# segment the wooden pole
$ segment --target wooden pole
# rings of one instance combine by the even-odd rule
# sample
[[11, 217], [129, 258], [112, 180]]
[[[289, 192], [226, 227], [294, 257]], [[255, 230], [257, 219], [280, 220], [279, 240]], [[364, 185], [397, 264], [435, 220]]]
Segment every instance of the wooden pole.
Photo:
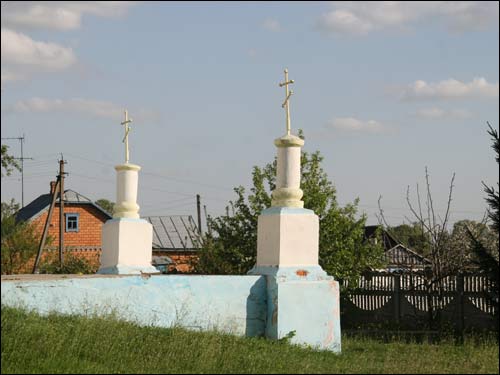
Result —
[[52, 201], [49, 210], [45, 224], [43, 233], [41, 238], [37, 255], [33, 269], [32, 274], [36, 273], [41, 256], [48, 232], [48, 230], [52, 215], [60, 186], [60, 179], [58, 178], [52, 197]]
[[197, 201], [197, 209], [198, 227], [198, 231], [200, 235], [202, 234], [201, 221], [201, 210], [200, 195], [198, 194], [196, 195]]
[[62, 157], [59, 163], [59, 169], [60, 167], [59, 175], [60, 187], [59, 191], [60, 203], [59, 211], [60, 215], [59, 221], [60, 219], [59, 238], [59, 256], [60, 266], [62, 269], [64, 260], [63, 258], [64, 244], [64, 232], [65, 228], [64, 211], [64, 160]]

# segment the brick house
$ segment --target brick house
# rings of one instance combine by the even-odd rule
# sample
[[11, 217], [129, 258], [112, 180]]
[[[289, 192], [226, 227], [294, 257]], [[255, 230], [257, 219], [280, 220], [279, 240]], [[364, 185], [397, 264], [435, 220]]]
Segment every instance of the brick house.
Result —
[[[153, 265], [164, 272], [189, 273], [193, 271], [193, 264], [198, 258], [198, 251], [201, 245], [197, 227], [192, 216], [166, 216], [142, 217], [153, 225], [153, 243], [152, 247], [153, 259]], [[70, 253], [76, 256], [86, 258], [95, 270], [99, 269], [102, 247], [102, 224], [113, 217], [110, 214], [88, 198], [73, 190], [65, 190], [64, 195], [64, 249], [65, 253]], [[25, 221], [30, 222], [34, 225], [36, 232], [42, 235], [52, 199], [52, 194], [55, 187], [55, 182], [50, 182], [51, 189], [49, 193], [40, 196], [16, 213], [16, 221]], [[59, 244], [59, 198], [57, 198], [48, 231], [51, 242], [44, 250], [44, 256], [51, 252], [57, 251]], [[34, 257], [25, 267], [24, 272], [30, 272], [34, 263]]]
[[[83, 195], [75, 191], [69, 189], [64, 191], [64, 249], [65, 253], [71, 253], [79, 257], [83, 257], [87, 259], [96, 270], [99, 266], [102, 242], [101, 235], [102, 224], [112, 218], [110, 214]], [[16, 215], [16, 221], [25, 221], [33, 224], [36, 232], [42, 235], [52, 199], [52, 194], [55, 187], [55, 182], [50, 182], [51, 191], [40, 196], [23, 208], [18, 211]], [[59, 198], [57, 198], [49, 225], [48, 234], [51, 239], [50, 244], [44, 250], [45, 255], [49, 251], [55, 251], [59, 245], [59, 227], [60, 211]], [[34, 258], [27, 266], [27, 272], [33, 266]]]

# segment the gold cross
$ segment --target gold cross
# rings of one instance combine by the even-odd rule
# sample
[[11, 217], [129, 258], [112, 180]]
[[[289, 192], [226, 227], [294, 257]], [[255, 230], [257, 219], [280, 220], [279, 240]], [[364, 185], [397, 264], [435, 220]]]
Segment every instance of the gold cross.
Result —
[[124, 111], [125, 115], [125, 119], [121, 124], [121, 125], [125, 125], [125, 135], [121, 143], [125, 143], [125, 162], [128, 163], [129, 161], [129, 151], [128, 136], [130, 129], [129, 125], [127, 125], [133, 121], [133, 120], [128, 118], [128, 111], [126, 110]]
[[282, 105], [282, 109], [286, 107], [286, 125], [287, 135], [290, 135], [291, 128], [290, 125], [290, 120], [289, 101], [290, 97], [293, 93], [292, 89], [289, 91], [288, 85], [294, 83], [294, 80], [288, 80], [288, 69], [285, 68], [284, 72], [285, 74], [285, 80], [283, 83], [279, 83], [280, 88], [281, 87], [285, 86], [286, 97], [285, 100]]

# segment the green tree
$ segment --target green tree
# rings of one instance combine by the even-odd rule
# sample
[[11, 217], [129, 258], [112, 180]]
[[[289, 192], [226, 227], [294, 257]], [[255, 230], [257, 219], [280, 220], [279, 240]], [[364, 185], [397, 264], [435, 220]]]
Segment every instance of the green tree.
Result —
[[[494, 246], [489, 245], [469, 228], [469, 236], [471, 240], [473, 250], [476, 256], [475, 262], [486, 275], [490, 281], [491, 285], [491, 290], [485, 291], [489, 300], [495, 306], [498, 316], [499, 302], [499, 249], [498, 245], [499, 227], [499, 190], [487, 185], [483, 181], [484, 189], [487, 194], [486, 200], [489, 206], [488, 215], [491, 222], [491, 229], [496, 233], [497, 241]], [[489, 129], [488, 134], [492, 137], [493, 143], [492, 147], [496, 153], [496, 160], [499, 164], [499, 138], [497, 130], [493, 129], [488, 122]]]
[[[358, 200], [342, 208], [337, 204], [336, 190], [321, 167], [322, 157], [318, 151], [313, 153], [302, 152], [301, 161], [301, 188], [304, 193], [304, 207], [312, 210], [319, 216], [320, 224], [319, 247], [319, 261], [324, 270], [339, 280], [354, 280], [370, 266], [375, 267], [381, 265], [383, 251], [380, 246], [373, 243], [365, 243], [364, 236], [365, 216], [357, 217]], [[226, 214], [216, 218], [209, 217], [207, 222], [208, 230], [196, 269], [198, 273], [219, 274], [244, 274], [252, 268], [256, 261], [257, 235], [257, 221], [262, 210], [271, 206], [271, 192], [275, 189], [276, 167], [276, 159], [262, 168], [255, 166], [252, 173], [253, 186], [250, 190], [250, 194], [246, 196], [245, 189], [241, 186], [234, 189], [237, 199], [226, 208]]]
[[12, 199], [10, 203], [1, 202], [1, 268], [2, 274], [11, 274], [21, 272], [25, 266], [27, 261], [35, 255], [38, 249], [39, 239], [34, 230], [33, 226], [29, 223], [24, 222], [16, 223], [15, 214], [19, 208], [19, 204]]
[[115, 203], [106, 199], [100, 199], [95, 202], [95, 203], [107, 212], [112, 216], [114, 213], [114, 209]]
[[428, 255], [429, 251], [429, 238], [421, 224], [415, 222], [411, 224], [403, 224], [396, 226], [388, 227], [387, 229], [389, 233], [404, 245], [409, 248], [424, 256]]
[[8, 154], [8, 146], [6, 145], [1, 145], [1, 166], [2, 170], [1, 172], [1, 176], [4, 176], [5, 171], [5, 175], [9, 176], [15, 168], [19, 171], [21, 170], [19, 165], [16, 161], [14, 157]]

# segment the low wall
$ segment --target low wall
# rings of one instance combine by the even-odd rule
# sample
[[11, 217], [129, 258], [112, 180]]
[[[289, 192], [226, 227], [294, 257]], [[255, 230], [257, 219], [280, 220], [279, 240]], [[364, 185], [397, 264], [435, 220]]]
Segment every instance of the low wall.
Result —
[[44, 314], [51, 312], [58, 312], [63, 314], [94, 315], [115, 314], [118, 318], [146, 325], [165, 327], [180, 326], [191, 329], [204, 330], [214, 329], [238, 335], [255, 336], [263, 336], [265, 332], [267, 308], [267, 291], [265, 276], [216, 276], [156, 275], [148, 276], [92, 275], [16, 275], [14, 276], [2, 276], [1, 291], [1, 305], [22, 308]]

